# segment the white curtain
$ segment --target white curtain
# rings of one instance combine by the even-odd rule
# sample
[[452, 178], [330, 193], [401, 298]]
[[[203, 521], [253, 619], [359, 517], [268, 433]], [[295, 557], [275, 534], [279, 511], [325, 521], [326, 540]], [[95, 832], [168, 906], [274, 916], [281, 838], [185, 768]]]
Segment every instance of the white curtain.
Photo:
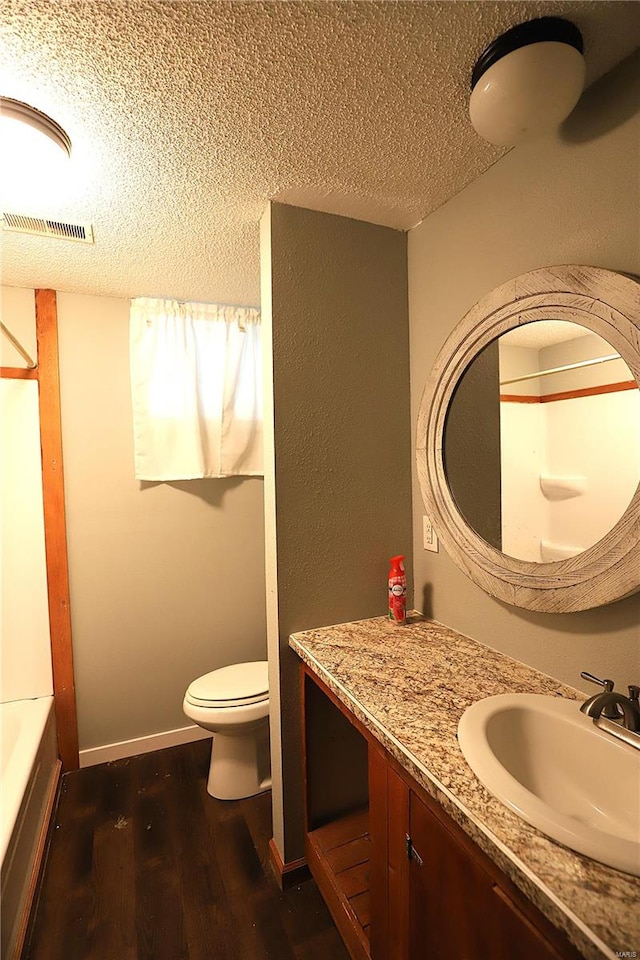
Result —
[[137, 479], [162, 481], [238, 475], [262, 475], [262, 409], [260, 315], [258, 309], [156, 299], [140, 298], [132, 301], [130, 319], [130, 360], [135, 450], [135, 475]]

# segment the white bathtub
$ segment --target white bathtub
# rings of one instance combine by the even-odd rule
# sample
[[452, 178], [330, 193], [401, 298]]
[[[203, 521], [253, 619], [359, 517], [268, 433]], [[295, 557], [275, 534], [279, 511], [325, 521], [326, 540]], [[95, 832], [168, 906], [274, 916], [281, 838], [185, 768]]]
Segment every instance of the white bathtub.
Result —
[[56, 732], [52, 696], [0, 704], [1, 741], [0, 800], [1, 902], [1, 957], [11, 960], [21, 946], [33, 894], [35, 877], [43, 850], [48, 818], [55, 794], [60, 766], [57, 754]]

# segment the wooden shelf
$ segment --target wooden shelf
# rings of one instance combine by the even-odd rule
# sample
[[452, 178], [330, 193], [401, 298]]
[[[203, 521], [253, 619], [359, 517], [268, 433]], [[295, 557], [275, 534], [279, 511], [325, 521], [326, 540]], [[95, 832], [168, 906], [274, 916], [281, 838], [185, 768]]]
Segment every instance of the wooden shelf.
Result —
[[354, 960], [370, 960], [369, 938], [370, 912], [369, 893], [369, 870], [370, 848], [368, 807], [362, 807], [307, 833], [307, 855], [310, 868], [333, 916], [335, 922]]

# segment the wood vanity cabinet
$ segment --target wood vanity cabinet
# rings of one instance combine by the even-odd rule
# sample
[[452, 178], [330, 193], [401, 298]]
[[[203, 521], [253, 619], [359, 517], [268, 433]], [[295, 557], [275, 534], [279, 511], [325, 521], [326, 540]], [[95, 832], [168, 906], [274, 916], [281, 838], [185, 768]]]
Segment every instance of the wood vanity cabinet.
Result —
[[396, 761], [320, 680], [303, 664], [302, 669], [307, 861], [353, 960], [515, 960], [579, 960], [580, 955], [567, 939], [537, 910], [438, 804]]
[[552, 943], [558, 935], [555, 930], [542, 931], [541, 924], [547, 922], [540, 916], [531, 920], [532, 906], [523, 903], [520, 893], [508, 893], [505, 887], [510, 883], [502, 876], [502, 884], [495, 881], [496, 868], [490, 873], [476, 852], [466, 846], [449, 826], [411, 791], [409, 825], [412, 848], [409, 874], [409, 958], [429, 957], [438, 960], [454, 957], [464, 960], [555, 960], [579, 956], [567, 943], [568, 953]]

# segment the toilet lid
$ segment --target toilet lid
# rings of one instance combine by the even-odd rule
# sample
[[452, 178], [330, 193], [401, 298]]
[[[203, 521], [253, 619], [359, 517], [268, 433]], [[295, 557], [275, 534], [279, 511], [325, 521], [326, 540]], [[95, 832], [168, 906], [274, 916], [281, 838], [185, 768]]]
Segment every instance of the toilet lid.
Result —
[[215, 670], [194, 680], [188, 687], [187, 696], [189, 700], [203, 704], [214, 705], [248, 704], [259, 702], [268, 698], [268, 661], [259, 661], [232, 665]]

